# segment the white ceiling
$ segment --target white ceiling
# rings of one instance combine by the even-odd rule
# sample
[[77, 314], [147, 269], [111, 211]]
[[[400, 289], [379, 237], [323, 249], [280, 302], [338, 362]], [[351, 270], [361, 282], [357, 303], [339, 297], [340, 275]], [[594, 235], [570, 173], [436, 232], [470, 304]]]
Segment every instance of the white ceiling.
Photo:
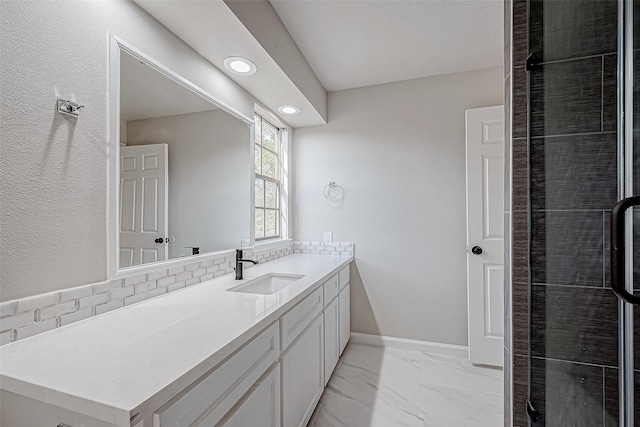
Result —
[[355, 1], [333, 0], [269, 0], [326, 90], [331, 91], [497, 66], [502, 65], [504, 48], [503, 39], [503, 0], [418, 0], [365, 0]]
[[121, 119], [127, 121], [169, 116], [213, 110], [218, 107], [134, 58], [126, 54], [121, 54], [121, 84], [120, 115]]
[[[272, 111], [279, 115], [276, 108], [281, 105], [297, 105], [301, 110], [300, 114], [293, 116], [279, 116], [283, 121], [294, 127], [301, 127], [326, 123], [323, 117], [249, 31], [222, 0], [134, 0], [137, 4], [191, 47], [202, 56], [255, 97]], [[258, 72], [250, 76], [234, 74], [228, 71], [223, 65], [224, 59], [230, 56], [240, 56], [251, 59], [258, 67]]]
[[[294, 128], [326, 124], [326, 95], [320, 84], [331, 91], [502, 65], [503, 58], [503, 0], [223, 0], [134, 0], [144, 9], [268, 108]], [[250, 77], [229, 73], [221, 63], [227, 56], [244, 56], [257, 64], [258, 72]], [[277, 111], [278, 105], [297, 105], [302, 111], [296, 116], [282, 116]]]

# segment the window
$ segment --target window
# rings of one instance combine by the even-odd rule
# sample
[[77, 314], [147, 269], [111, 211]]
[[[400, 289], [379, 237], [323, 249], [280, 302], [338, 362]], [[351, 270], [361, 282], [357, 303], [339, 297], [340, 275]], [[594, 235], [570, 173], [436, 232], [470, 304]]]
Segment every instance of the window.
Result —
[[281, 168], [280, 163], [281, 155], [280, 130], [261, 116], [256, 114], [254, 119], [255, 139], [255, 240], [281, 237], [281, 211], [280, 207], [281, 181]]

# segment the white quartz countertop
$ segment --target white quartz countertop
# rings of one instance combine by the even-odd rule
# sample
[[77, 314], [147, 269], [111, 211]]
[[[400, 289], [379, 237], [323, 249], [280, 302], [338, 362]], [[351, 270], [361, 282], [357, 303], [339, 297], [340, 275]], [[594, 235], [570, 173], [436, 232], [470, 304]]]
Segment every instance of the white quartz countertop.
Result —
[[301, 274], [306, 275], [286, 288], [272, 295], [262, 295], [225, 291], [241, 282], [229, 275], [149, 300], [0, 347], [0, 385], [2, 389], [118, 425], [128, 426], [131, 417], [138, 421], [169, 400], [282, 315], [351, 261], [353, 257], [295, 254], [244, 270], [245, 281], [267, 273]]

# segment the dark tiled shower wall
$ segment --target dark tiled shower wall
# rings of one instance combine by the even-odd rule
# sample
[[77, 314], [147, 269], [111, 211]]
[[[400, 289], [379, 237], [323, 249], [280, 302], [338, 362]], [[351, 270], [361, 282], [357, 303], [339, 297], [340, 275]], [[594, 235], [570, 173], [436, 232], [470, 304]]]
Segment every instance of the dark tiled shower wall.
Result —
[[[547, 417], [538, 424], [550, 427], [576, 425], [609, 427], [618, 425], [618, 382], [617, 378], [618, 310], [617, 300], [609, 288], [609, 223], [608, 216], [617, 199], [616, 138], [616, 54], [617, 2], [612, 0], [530, 0], [505, 0], [505, 7], [505, 88], [506, 128], [507, 180], [513, 189], [505, 208], [506, 226], [512, 237], [506, 248], [507, 285], [505, 292], [509, 338], [505, 339], [505, 359], [511, 362], [505, 369], [505, 426], [529, 426], [525, 406], [530, 393], [533, 404]], [[524, 66], [529, 47], [543, 62], [530, 75], [530, 106], [527, 105], [527, 75]]]

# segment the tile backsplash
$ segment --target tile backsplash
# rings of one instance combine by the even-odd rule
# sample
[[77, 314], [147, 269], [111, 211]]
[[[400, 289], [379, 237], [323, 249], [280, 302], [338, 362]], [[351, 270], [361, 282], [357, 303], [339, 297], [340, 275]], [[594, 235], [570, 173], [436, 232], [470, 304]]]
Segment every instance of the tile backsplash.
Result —
[[[181, 289], [234, 272], [235, 250], [216, 253], [209, 258], [198, 258], [197, 262], [192, 259], [142, 274], [138, 274], [98, 283], [81, 286], [0, 303], [0, 345], [6, 344], [142, 301]], [[245, 249], [244, 257], [257, 260], [264, 263], [295, 253], [338, 255], [349, 256], [353, 255], [353, 243], [295, 242], [289, 241], [275, 247]], [[244, 268], [252, 268], [251, 263]]]
[[329, 243], [308, 241], [293, 241], [293, 253], [311, 254], [332, 255], [352, 256], [354, 252], [354, 243], [336, 242]]

